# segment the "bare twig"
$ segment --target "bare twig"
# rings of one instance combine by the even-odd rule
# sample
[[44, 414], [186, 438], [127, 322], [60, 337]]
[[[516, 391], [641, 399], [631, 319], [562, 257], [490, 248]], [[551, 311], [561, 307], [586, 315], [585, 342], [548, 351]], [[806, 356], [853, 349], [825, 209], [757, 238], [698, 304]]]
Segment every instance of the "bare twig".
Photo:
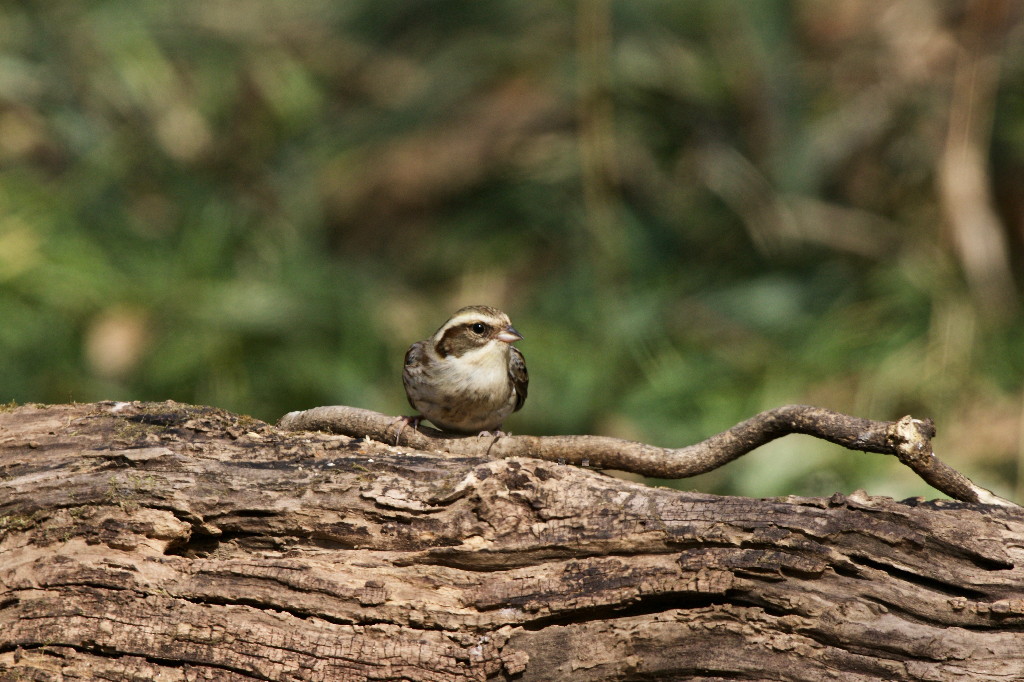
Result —
[[674, 449], [608, 437], [587, 435], [545, 436], [507, 436], [491, 438], [453, 436], [429, 427], [405, 428], [392, 417], [373, 411], [345, 406], [326, 406], [287, 414], [278, 423], [279, 428], [290, 430], [322, 430], [425, 450], [445, 451], [470, 456], [529, 457], [608, 469], [622, 470], [656, 478], [685, 478], [713, 470], [768, 442], [791, 433], [812, 435], [853, 450], [894, 455], [937, 490], [961, 501], [1013, 507], [1018, 506], [975, 484], [935, 456], [930, 443], [935, 430], [931, 420], [920, 420], [907, 416], [895, 422], [875, 421], [853, 417], [813, 406], [788, 405], [763, 412], [695, 445]]

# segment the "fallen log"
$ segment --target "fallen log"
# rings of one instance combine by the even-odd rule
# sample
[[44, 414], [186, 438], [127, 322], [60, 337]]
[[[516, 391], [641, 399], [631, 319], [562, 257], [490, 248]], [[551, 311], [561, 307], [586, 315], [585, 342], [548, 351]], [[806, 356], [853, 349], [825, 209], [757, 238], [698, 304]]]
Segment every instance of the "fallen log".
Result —
[[891, 500], [859, 493], [821, 498], [748, 499], [652, 488], [558, 462], [429, 451], [337, 434], [287, 431], [218, 409], [170, 402], [24, 406], [0, 412], [0, 679], [321, 680], [604, 680], [608, 679], [967, 680], [1014, 679], [1024, 667], [1018, 634], [1024, 622], [1024, 516], [1019, 508], [952, 501]]

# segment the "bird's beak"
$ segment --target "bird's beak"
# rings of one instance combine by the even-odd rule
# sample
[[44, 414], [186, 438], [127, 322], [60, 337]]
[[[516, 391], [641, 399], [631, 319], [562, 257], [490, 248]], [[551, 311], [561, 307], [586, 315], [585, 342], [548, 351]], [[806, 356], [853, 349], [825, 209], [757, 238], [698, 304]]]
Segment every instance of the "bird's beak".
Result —
[[502, 330], [495, 337], [496, 339], [507, 343], [511, 343], [523, 339], [523, 336], [516, 330], [511, 325]]

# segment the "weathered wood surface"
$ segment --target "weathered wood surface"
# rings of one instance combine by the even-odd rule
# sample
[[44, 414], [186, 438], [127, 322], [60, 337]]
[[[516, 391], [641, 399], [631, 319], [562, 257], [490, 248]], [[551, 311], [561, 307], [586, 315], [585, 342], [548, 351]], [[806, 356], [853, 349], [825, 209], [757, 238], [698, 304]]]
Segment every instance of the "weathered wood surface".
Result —
[[1018, 510], [953, 503], [903, 503], [861, 495], [773, 500], [719, 497], [646, 487], [568, 466], [526, 459], [492, 460], [413, 451], [336, 435], [280, 432], [266, 424], [215, 409], [168, 402], [19, 407], [0, 414], [0, 679], [69, 680], [603, 680], [614, 679], [939, 680], [1024, 679], [1024, 516]]

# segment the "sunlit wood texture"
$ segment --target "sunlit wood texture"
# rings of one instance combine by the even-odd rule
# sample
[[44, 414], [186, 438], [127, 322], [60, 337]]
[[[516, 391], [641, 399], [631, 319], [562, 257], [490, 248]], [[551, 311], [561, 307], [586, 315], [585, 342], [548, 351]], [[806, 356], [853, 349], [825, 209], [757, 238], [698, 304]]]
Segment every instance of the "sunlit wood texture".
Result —
[[429, 680], [783, 679], [814, 680], [1011, 679], [1024, 665], [1018, 632], [1024, 621], [1024, 517], [1017, 510], [952, 503], [899, 502], [862, 495], [761, 500], [712, 496], [637, 485], [569, 466], [529, 459], [498, 460], [418, 451], [338, 435], [282, 433], [264, 423], [210, 408], [181, 403], [25, 406], [0, 413], [0, 674], [4, 679]]

